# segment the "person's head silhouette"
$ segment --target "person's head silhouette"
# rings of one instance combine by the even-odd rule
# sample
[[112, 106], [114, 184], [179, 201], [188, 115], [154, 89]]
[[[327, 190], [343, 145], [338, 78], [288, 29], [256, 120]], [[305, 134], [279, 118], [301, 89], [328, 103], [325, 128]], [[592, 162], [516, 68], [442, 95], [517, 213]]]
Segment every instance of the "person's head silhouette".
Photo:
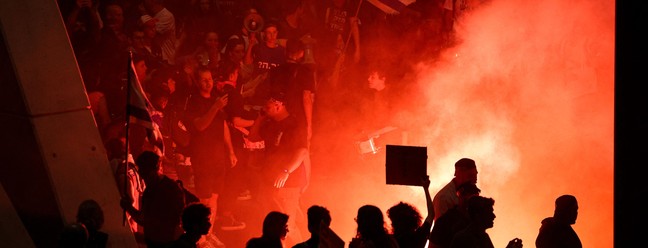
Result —
[[578, 214], [578, 204], [575, 196], [571, 195], [562, 195], [556, 199], [555, 204], [554, 217], [557, 221], [562, 222], [568, 224], [575, 224]]
[[211, 225], [210, 221], [211, 209], [204, 204], [196, 202], [190, 204], [184, 208], [182, 215], [182, 226], [186, 233], [194, 234], [199, 236], [208, 234]]
[[320, 226], [329, 227], [331, 222], [331, 218], [329, 210], [322, 206], [314, 205], [307, 210], [308, 225], [308, 229], [311, 234], [316, 235], [320, 232]]
[[494, 226], [494, 221], [496, 217], [494, 213], [494, 205], [495, 201], [491, 198], [480, 196], [472, 196], [468, 201], [467, 208], [470, 219], [472, 224], [480, 229], [485, 230]]
[[477, 174], [478, 174], [475, 161], [469, 158], [462, 158], [455, 163], [455, 173], [454, 173], [456, 185], [460, 185], [467, 182], [471, 182], [476, 185], [477, 181]]
[[289, 230], [287, 224], [289, 216], [284, 213], [279, 212], [275, 211], [271, 211], [273, 212], [268, 213], [263, 221], [262, 236], [265, 237], [277, 239], [285, 239], [286, 235]]
[[364, 205], [358, 209], [356, 220], [357, 224], [357, 231], [360, 237], [365, 238], [371, 239], [382, 235], [385, 231], [384, 222], [384, 218], [382, 212], [378, 207], [371, 205]]
[[387, 210], [387, 214], [390, 219], [394, 234], [401, 233], [413, 232], [421, 225], [422, 221], [422, 217], [419, 212], [415, 207], [410, 204], [401, 201]]
[[159, 179], [160, 160], [160, 156], [154, 152], [150, 151], [144, 151], [139, 155], [135, 161], [142, 179], [144, 179], [145, 183], [150, 184], [154, 184], [157, 179]]
[[89, 199], [84, 201], [79, 205], [76, 218], [77, 222], [84, 224], [89, 232], [93, 232], [101, 229], [104, 223], [104, 214], [102, 208], [95, 200]]

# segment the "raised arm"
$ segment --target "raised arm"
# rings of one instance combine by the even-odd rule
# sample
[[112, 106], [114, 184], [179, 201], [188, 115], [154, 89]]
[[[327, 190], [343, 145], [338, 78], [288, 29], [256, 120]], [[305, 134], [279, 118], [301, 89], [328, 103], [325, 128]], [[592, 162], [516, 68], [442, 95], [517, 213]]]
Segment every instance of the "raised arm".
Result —
[[219, 110], [220, 111], [227, 103], [228, 99], [228, 95], [224, 95], [220, 97], [219, 97], [208, 111], [203, 115], [198, 117], [193, 120], [193, 123], [195, 127], [198, 131], [204, 131], [212, 122]]
[[432, 198], [429, 191], [429, 187], [430, 183], [429, 176], [426, 176], [424, 179], [423, 188], [425, 193], [426, 199], [427, 212], [428, 212], [427, 216], [424, 222], [431, 223], [434, 219], [435, 214], [434, 209], [433, 203], [432, 202]]
[[236, 116], [232, 118], [232, 123], [235, 125], [233, 126], [245, 128], [250, 127], [254, 124], [254, 120], [250, 120], [237, 116]]
[[250, 131], [248, 135], [248, 139], [253, 142], [261, 141], [262, 139], [260, 132], [260, 127], [267, 117], [265, 114], [260, 113], [259, 115], [250, 129]]
[[243, 61], [244, 64], [249, 65], [253, 63], [253, 50], [256, 45], [259, 44], [257, 39], [256, 37], [256, 33], [252, 32], [249, 35], [249, 44], [244, 58]]

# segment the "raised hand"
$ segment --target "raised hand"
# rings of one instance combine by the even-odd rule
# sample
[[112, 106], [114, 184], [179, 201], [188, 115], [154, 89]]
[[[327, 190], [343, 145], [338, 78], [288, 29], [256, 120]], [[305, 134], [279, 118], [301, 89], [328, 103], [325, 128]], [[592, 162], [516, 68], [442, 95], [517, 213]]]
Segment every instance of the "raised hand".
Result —
[[431, 181], [430, 182], [429, 176], [426, 175], [423, 179], [422, 177], [422, 183], [421, 187], [422, 186], [426, 189], [428, 189], [430, 185]]
[[511, 240], [506, 247], [507, 248], [521, 248], [523, 247], [522, 240], [518, 238], [515, 238]]
[[249, 35], [249, 47], [253, 47], [255, 45], [259, 43], [259, 42], [256, 36], [257, 36], [256, 32], [251, 32]]
[[215, 102], [212, 106], [212, 108], [219, 109], [221, 109], [227, 105], [228, 101], [228, 94], [226, 94], [222, 96], [217, 98]]

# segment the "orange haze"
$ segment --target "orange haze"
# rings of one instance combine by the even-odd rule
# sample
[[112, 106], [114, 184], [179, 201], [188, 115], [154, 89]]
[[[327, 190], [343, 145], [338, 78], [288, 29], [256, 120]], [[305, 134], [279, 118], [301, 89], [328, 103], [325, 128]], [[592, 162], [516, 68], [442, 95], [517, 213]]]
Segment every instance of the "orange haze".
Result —
[[[406, 145], [426, 146], [428, 150], [428, 173], [432, 182], [430, 190], [433, 195], [452, 178], [454, 162], [464, 156], [476, 160], [479, 172], [478, 186], [482, 189], [482, 195], [494, 198], [496, 218], [494, 227], [488, 231], [496, 247], [505, 247], [510, 238], [521, 238], [525, 247], [533, 247], [541, 220], [552, 215], [554, 199], [563, 194], [576, 195], [580, 206], [578, 220], [573, 227], [579, 235], [584, 247], [605, 248], [613, 246], [613, 179], [614, 1], [588, 0], [565, 1], [557, 0], [528, 1], [492, 0], [465, 18], [458, 32], [462, 44], [444, 51], [438, 60], [420, 62], [409, 76], [418, 87], [419, 96], [406, 96], [408, 102], [416, 102], [417, 110], [392, 116], [396, 123], [409, 123], [419, 127], [413, 132], [408, 132]], [[425, 218], [426, 212], [423, 190], [419, 187], [384, 185], [384, 153], [359, 155], [349, 137], [356, 135], [354, 130], [336, 129], [313, 137], [320, 148], [313, 153], [313, 180], [302, 200], [304, 209], [313, 204], [326, 206], [332, 213], [332, 228], [348, 243], [355, 233], [354, 218], [359, 207], [365, 204], [375, 204], [384, 211], [401, 200], [416, 205]], [[327, 123], [333, 120], [316, 120]]]

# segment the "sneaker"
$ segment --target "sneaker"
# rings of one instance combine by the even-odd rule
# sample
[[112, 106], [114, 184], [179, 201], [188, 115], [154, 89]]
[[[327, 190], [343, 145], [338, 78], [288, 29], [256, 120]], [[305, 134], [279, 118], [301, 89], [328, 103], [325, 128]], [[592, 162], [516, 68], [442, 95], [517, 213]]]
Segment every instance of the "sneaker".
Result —
[[216, 224], [221, 230], [226, 231], [232, 231], [241, 230], [246, 228], [246, 223], [235, 220], [232, 216], [221, 216], [216, 220]]
[[249, 190], [246, 190], [242, 192], [237, 196], [237, 200], [242, 201], [248, 200], [252, 199], [252, 198], [251, 194]]

